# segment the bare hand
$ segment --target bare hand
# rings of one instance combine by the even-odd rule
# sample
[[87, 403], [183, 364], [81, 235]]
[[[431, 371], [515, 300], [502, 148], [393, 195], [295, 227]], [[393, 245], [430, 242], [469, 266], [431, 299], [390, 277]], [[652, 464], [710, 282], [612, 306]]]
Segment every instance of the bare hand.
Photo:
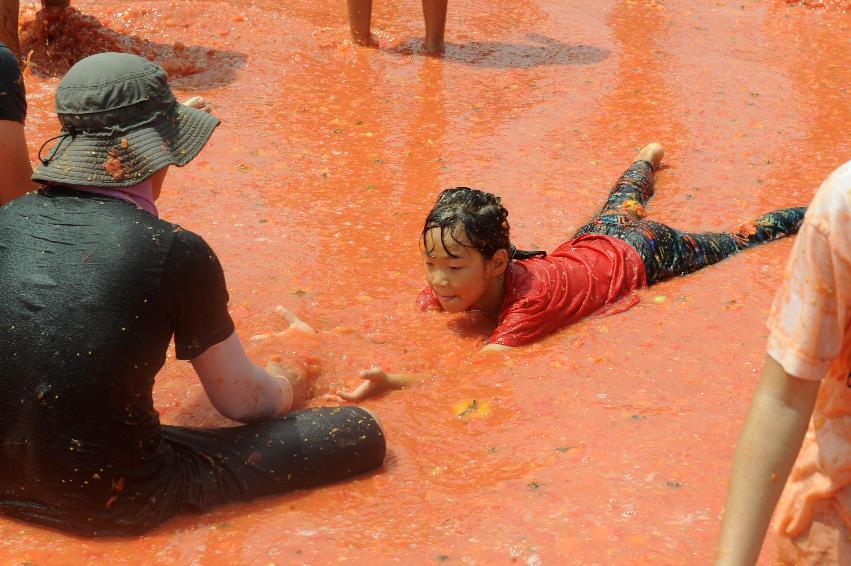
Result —
[[303, 404], [309, 395], [308, 386], [307, 382], [303, 373], [295, 368], [282, 366], [276, 362], [272, 361], [267, 364], [265, 368], [270, 375], [286, 380], [290, 384], [293, 395], [293, 407]]
[[390, 389], [401, 389], [407, 385], [407, 381], [405, 377], [399, 374], [389, 374], [377, 367], [361, 372], [361, 378], [365, 380], [360, 385], [350, 392], [342, 391], [338, 391], [337, 394], [342, 399], [353, 402], [360, 401]]

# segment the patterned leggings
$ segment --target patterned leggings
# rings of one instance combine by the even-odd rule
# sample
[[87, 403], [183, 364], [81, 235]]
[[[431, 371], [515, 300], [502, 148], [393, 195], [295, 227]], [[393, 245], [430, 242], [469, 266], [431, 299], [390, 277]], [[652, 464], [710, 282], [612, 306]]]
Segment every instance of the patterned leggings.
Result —
[[660, 223], [642, 219], [645, 215], [644, 208], [654, 192], [654, 178], [652, 166], [648, 161], [636, 161], [627, 169], [614, 186], [605, 205], [593, 219], [577, 231], [573, 238], [587, 234], [601, 234], [622, 239], [634, 247], [640, 254], [645, 264], [648, 284], [689, 273], [722, 260], [744, 249], [785, 236], [796, 233], [803, 219], [806, 207], [782, 209], [767, 213], [752, 221], [741, 226], [737, 232], [705, 233], [692, 233], [680, 231]]

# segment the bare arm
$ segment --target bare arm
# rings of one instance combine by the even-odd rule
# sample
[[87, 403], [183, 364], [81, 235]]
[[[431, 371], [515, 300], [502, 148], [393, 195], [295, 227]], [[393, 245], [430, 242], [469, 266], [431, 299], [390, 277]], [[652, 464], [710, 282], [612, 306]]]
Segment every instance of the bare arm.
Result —
[[767, 357], [762, 376], [756, 390], [734, 454], [715, 565], [749, 566], [756, 563], [770, 519], [801, 446], [816, 399], [820, 382], [800, 379], [790, 375], [771, 357]]
[[302, 400], [294, 397], [294, 389], [286, 373], [292, 371], [294, 380], [299, 378], [296, 371], [270, 365], [270, 369], [279, 375], [274, 375], [254, 364], [247, 358], [236, 331], [231, 336], [222, 342], [213, 346], [191, 361], [213, 406], [225, 417], [242, 422], [251, 422], [275, 417], [284, 414], [290, 410], [294, 403]]
[[31, 182], [32, 169], [30, 164], [23, 124], [7, 120], [0, 120], [0, 162], [4, 163], [0, 170], [0, 204], [3, 204], [35, 188], [35, 184]]

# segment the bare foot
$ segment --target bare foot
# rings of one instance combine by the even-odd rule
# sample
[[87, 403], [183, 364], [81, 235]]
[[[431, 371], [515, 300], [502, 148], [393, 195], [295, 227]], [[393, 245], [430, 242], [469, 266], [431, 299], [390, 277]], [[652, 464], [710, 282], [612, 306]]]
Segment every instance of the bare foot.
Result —
[[352, 43], [361, 47], [378, 48], [379, 44], [378, 38], [373, 34], [371, 33], [367, 36], [363, 36], [352, 34], [351, 37]]
[[664, 147], [660, 143], [652, 142], [643, 147], [634, 158], [634, 161], [644, 160], [648, 161], [652, 164], [654, 171], [658, 169], [664, 155], [665, 151]]
[[201, 110], [208, 113], [211, 113], [212, 107], [206, 100], [206, 99], [200, 96], [196, 96], [188, 99], [181, 104], [193, 108]]
[[423, 44], [423, 48], [426, 54], [432, 56], [438, 56], [443, 54], [445, 50], [445, 44], [443, 39], [431, 41], [432, 40], [426, 40]]

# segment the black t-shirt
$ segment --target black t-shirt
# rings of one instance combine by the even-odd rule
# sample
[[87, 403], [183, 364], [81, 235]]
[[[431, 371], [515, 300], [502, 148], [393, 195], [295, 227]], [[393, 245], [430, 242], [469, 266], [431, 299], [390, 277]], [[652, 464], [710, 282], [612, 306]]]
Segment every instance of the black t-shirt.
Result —
[[16, 57], [4, 44], [0, 43], [0, 120], [15, 121], [23, 123], [25, 119], [27, 110], [24, 85]]
[[2, 447], [0, 470], [0, 506], [33, 503], [43, 514], [73, 509], [75, 514], [109, 515], [110, 496], [121, 493], [125, 483], [140, 486], [132, 495], [143, 513], [148, 497], [151, 501], [173, 470], [170, 453], [162, 448], [159, 419], [152, 402], [154, 379], [163, 364], [173, 335], [178, 359], [191, 359], [230, 336], [235, 329], [227, 309], [228, 295], [220, 263], [207, 243], [197, 235], [155, 217], [127, 201], [58, 187], [24, 195], [0, 208], [0, 432]]

